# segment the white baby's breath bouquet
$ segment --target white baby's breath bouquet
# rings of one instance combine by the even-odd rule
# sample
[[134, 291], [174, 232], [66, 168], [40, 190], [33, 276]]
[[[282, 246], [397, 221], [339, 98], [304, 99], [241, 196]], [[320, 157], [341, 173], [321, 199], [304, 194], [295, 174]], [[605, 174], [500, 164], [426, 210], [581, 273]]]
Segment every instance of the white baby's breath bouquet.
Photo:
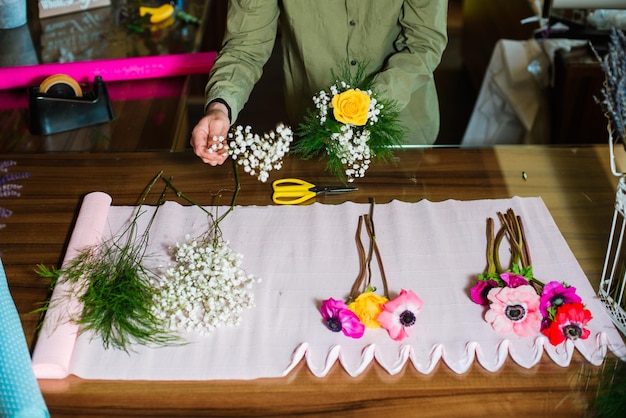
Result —
[[373, 89], [373, 78], [365, 75], [365, 65], [358, 66], [354, 73], [347, 64], [342, 67], [339, 77], [333, 72], [334, 84], [319, 92], [313, 98], [315, 108], [309, 111], [296, 133], [300, 137], [293, 149], [305, 159], [325, 154], [328, 159], [327, 168], [332, 174], [349, 182], [364, 176], [374, 156], [385, 160], [393, 155], [393, 147], [402, 144], [404, 137], [404, 129], [400, 126], [398, 108], [394, 101], [379, 96]]

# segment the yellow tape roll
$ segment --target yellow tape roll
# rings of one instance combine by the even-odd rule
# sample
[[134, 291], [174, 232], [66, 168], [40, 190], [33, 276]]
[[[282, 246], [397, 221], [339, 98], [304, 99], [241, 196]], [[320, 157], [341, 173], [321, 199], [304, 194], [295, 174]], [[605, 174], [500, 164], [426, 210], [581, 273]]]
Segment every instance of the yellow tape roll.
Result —
[[39, 87], [39, 92], [59, 97], [67, 98], [76, 97], [82, 97], [82, 90], [79, 84], [70, 76], [63, 74], [57, 74], [50, 76], [43, 80]]

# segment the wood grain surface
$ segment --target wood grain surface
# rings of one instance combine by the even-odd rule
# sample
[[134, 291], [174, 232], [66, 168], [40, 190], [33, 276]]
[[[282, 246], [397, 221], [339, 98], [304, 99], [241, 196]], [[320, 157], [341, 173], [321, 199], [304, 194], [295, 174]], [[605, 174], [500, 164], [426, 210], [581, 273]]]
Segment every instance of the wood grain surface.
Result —
[[[559, 367], [546, 356], [539, 365], [527, 371], [509, 360], [499, 372], [489, 373], [476, 363], [467, 373], [458, 376], [441, 363], [431, 375], [421, 375], [409, 364], [401, 374], [392, 377], [375, 364], [358, 378], [349, 377], [338, 365], [324, 378], [315, 378], [302, 363], [285, 378], [242, 381], [161, 382], [135, 381], [91, 381], [73, 377], [39, 382], [52, 416], [267, 416], [296, 415], [301, 417], [338, 415], [366, 417], [390, 414], [397, 416], [449, 416], [482, 417], [492, 414], [500, 416], [583, 416], [595, 392], [598, 370], [575, 352], [570, 367]], [[439, 148], [399, 150], [394, 162], [373, 165], [365, 178], [354, 182], [360, 191], [346, 195], [319, 197], [320, 203], [335, 204], [348, 200], [366, 203], [371, 196], [380, 204], [396, 199], [407, 201], [457, 199], [461, 200], [541, 196], [594, 287], [598, 288], [611, 222], [617, 179], [609, 174], [607, 146], [579, 147], [506, 146], [480, 149]], [[104, 191], [112, 196], [114, 205], [135, 205], [143, 189], [160, 169], [173, 178], [177, 187], [202, 204], [230, 203], [234, 184], [231, 161], [220, 167], [205, 166], [191, 152], [133, 152], [113, 153], [12, 154], [6, 157], [18, 162], [11, 172], [26, 171], [33, 175], [22, 181], [22, 197], [2, 199], [2, 205], [14, 212], [0, 232], [0, 249], [9, 284], [31, 349], [35, 345], [38, 316], [31, 313], [49, 295], [48, 285], [33, 272], [37, 264], [60, 265], [83, 195], [93, 191]], [[324, 161], [288, 159], [282, 171], [272, 173], [271, 180], [282, 177], [299, 177], [320, 185], [338, 183], [324, 171]], [[271, 186], [242, 173], [239, 205], [270, 205]]]

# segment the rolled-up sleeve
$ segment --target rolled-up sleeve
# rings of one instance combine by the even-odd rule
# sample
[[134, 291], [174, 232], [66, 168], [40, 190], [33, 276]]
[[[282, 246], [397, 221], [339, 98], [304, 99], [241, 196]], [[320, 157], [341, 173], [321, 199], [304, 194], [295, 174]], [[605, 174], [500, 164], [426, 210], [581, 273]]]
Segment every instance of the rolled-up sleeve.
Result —
[[404, 107], [410, 102], [412, 93], [424, 86], [432, 82], [434, 71], [439, 64], [443, 53], [447, 45], [447, 0], [405, 0], [399, 22], [401, 26], [401, 31], [394, 44], [396, 52], [390, 55], [376, 79], [376, 89], [397, 101], [399, 107]]
[[205, 88], [206, 104], [218, 98], [225, 101], [231, 109], [231, 121], [236, 121], [239, 113], [247, 101], [254, 86], [261, 77], [264, 65], [269, 59], [275, 42], [279, 12], [278, 0], [229, 0], [226, 28], [222, 47], [209, 74], [209, 80]]

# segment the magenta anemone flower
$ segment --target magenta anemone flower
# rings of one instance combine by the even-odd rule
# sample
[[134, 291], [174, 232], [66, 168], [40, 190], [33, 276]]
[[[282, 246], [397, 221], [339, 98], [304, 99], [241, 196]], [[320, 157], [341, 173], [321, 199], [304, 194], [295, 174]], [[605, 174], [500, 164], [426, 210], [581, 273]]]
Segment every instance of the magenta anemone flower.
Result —
[[521, 275], [508, 272], [500, 273], [500, 277], [509, 288], [515, 288], [524, 285], [529, 285], [528, 281], [525, 277]]
[[342, 331], [347, 336], [353, 338], [359, 338], [363, 336], [365, 328], [355, 313], [348, 309], [347, 305], [343, 301], [330, 298], [323, 301], [320, 310], [322, 316], [328, 329], [334, 332]]
[[485, 306], [489, 305], [489, 300], [487, 299], [487, 295], [492, 288], [498, 287], [498, 283], [494, 280], [479, 280], [474, 287], [470, 290], [470, 295], [473, 302], [480, 305]]
[[585, 308], [583, 304], [578, 302], [563, 304], [557, 308], [554, 320], [542, 329], [542, 333], [548, 337], [551, 344], [555, 346], [568, 339], [572, 340], [581, 339], [585, 339], [589, 337], [590, 331], [584, 327], [592, 318], [591, 312]]
[[564, 304], [569, 303], [579, 303], [583, 301], [576, 293], [576, 288], [568, 286], [556, 281], [546, 283], [543, 289], [540, 300], [540, 312], [545, 317], [549, 317], [552, 319], [557, 309]]
[[402, 289], [397, 297], [387, 302], [382, 305], [382, 310], [377, 319], [381, 326], [387, 330], [391, 338], [396, 341], [400, 341], [409, 336], [410, 328], [415, 324], [423, 304], [422, 300], [412, 291]]
[[540, 331], [542, 318], [539, 311], [539, 296], [531, 285], [523, 285], [515, 288], [505, 287], [492, 289], [488, 294], [488, 298], [491, 303], [488, 310], [485, 314], [486, 321], [490, 323], [495, 331], [505, 334], [514, 333], [519, 336], [523, 337], [530, 336]]

